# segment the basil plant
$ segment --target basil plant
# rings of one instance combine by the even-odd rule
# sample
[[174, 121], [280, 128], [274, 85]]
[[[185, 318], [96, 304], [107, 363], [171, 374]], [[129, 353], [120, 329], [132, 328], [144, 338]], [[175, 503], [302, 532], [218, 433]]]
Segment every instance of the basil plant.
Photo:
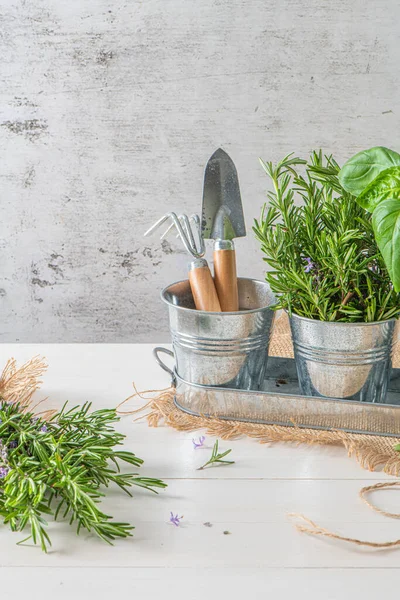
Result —
[[345, 190], [355, 196], [358, 204], [372, 214], [372, 225], [376, 241], [385, 263], [395, 291], [400, 293], [400, 154], [384, 147], [375, 147], [356, 154], [343, 166], [338, 175], [340, 183]]

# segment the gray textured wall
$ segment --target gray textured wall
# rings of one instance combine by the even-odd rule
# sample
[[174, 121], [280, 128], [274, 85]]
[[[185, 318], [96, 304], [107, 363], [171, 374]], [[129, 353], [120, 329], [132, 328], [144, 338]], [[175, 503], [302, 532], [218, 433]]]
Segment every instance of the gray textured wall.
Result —
[[[185, 275], [187, 257], [175, 242], [162, 246], [157, 238], [143, 240], [142, 231], [166, 210], [177, 209], [192, 212], [200, 208], [204, 164], [220, 144], [236, 161], [249, 228], [262, 205], [266, 180], [258, 164], [258, 156], [274, 160], [291, 151], [302, 154], [320, 146], [342, 159], [364, 147], [379, 144], [400, 148], [399, 70], [400, 66], [400, 6], [398, 0], [206, 0], [2, 0], [0, 20], [1, 256], [0, 292], [2, 341], [47, 342], [157, 341], [167, 339], [167, 319], [158, 292], [166, 284]], [[264, 269], [260, 253], [250, 234], [237, 244], [240, 274], [261, 277]]]

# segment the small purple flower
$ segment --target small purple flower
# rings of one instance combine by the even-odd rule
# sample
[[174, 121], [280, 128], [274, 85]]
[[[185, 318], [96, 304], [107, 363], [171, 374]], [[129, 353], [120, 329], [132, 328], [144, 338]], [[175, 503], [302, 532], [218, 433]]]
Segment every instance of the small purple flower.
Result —
[[10, 450], [11, 449], [15, 449], [18, 445], [18, 442], [15, 440], [14, 440], [10, 442], [8, 446]]
[[204, 443], [206, 438], [205, 436], [200, 436], [198, 440], [192, 439], [192, 441], [194, 449], [198, 449], [199, 448], [204, 447]]
[[8, 467], [0, 467], [0, 479], [1, 479], [5, 478], [10, 471], [10, 468]]
[[170, 515], [170, 519], [169, 519], [171, 523], [178, 527], [180, 525], [180, 521], [183, 517], [184, 516], [178, 517], [178, 514], [174, 515], [171, 510]]
[[40, 431], [44, 433], [47, 433], [48, 429], [46, 425], [45, 424], [41, 427]]
[[306, 258], [305, 259], [307, 264], [304, 267], [304, 272], [307, 273], [308, 273], [315, 269], [316, 266], [312, 259], [308, 257]]

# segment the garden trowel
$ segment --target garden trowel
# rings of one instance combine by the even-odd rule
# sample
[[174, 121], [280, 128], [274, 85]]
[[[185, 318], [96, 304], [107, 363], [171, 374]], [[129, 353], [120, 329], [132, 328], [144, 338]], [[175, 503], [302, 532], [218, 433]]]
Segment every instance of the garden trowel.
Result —
[[237, 172], [234, 163], [225, 151], [218, 149], [210, 158], [206, 167], [204, 180], [202, 218], [202, 234], [205, 239], [215, 239], [214, 254], [214, 274], [215, 284], [222, 312], [233, 312], [239, 310], [238, 290], [235, 252], [233, 238], [246, 236], [246, 231]]

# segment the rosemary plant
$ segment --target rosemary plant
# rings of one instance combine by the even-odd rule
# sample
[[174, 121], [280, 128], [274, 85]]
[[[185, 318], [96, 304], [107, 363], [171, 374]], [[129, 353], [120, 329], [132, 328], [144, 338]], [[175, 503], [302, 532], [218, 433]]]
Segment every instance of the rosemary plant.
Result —
[[218, 452], [220, 446], [217, 439], [213, 447], [211, 456], [209, 460], [204, 464], [197, 470], [202, 470], [212, 465], [227, 465], [234, 464], [235, 461], [223, 460], [232, 450], [230, 449], [221, 453]]
[[51, 542], [46, 529], [48, 517], [68, 519], [71, 525], [76, 524], [77, 534], [83, 528], [111, 544], [113, 540], [130, 536], [133, 528], [130, 524], [116, 522], [100, 509], [100, 502], [109, 484], [114, 484], [131, 496], [129, 488], [135, 485], [153, 491], [167, 486], [161, 480], [140, 477], [135, 473], [121, 473], [119, 464], [123, 462], [139, 468], [144, 461], [130, 452], [115, 449], [123, 443], [125, 436], [115, 431], [113, 424], [119, 420], [115, 410], [97, 410], [91, 413], [89, 403], [68, 410], [66, 405], [48, 421], [39, 419], [16, 404], [1, 402], [0, 407], [0, 516], [12, 531], [29, 531], [29, 536], [23, 540], [31, 539], [46, 551]]
[[275, 309], [283, 309], [304, 317], [326, 321], [365, 322], [379, 321], [398, 317], [400, 313], [399, 295], [394, 290], [385, 264], [374, 237], [370, 214], [354, 201], [354, 196], [344, 190], [338, 179], [339, 166], [331, 156], [324, 158], [321, 152], [313, 152], [309, 162], [289, 155], [276, 165], [261, 161], [263, 168], [272, 181], [273, 190], [267, 193], [269, 204], [264, 205], [260, 220], [255, 220], [254, 231], [265, 255], [264, 259], [271, 268], [266, 274], [266, 279], [277, 298]]

